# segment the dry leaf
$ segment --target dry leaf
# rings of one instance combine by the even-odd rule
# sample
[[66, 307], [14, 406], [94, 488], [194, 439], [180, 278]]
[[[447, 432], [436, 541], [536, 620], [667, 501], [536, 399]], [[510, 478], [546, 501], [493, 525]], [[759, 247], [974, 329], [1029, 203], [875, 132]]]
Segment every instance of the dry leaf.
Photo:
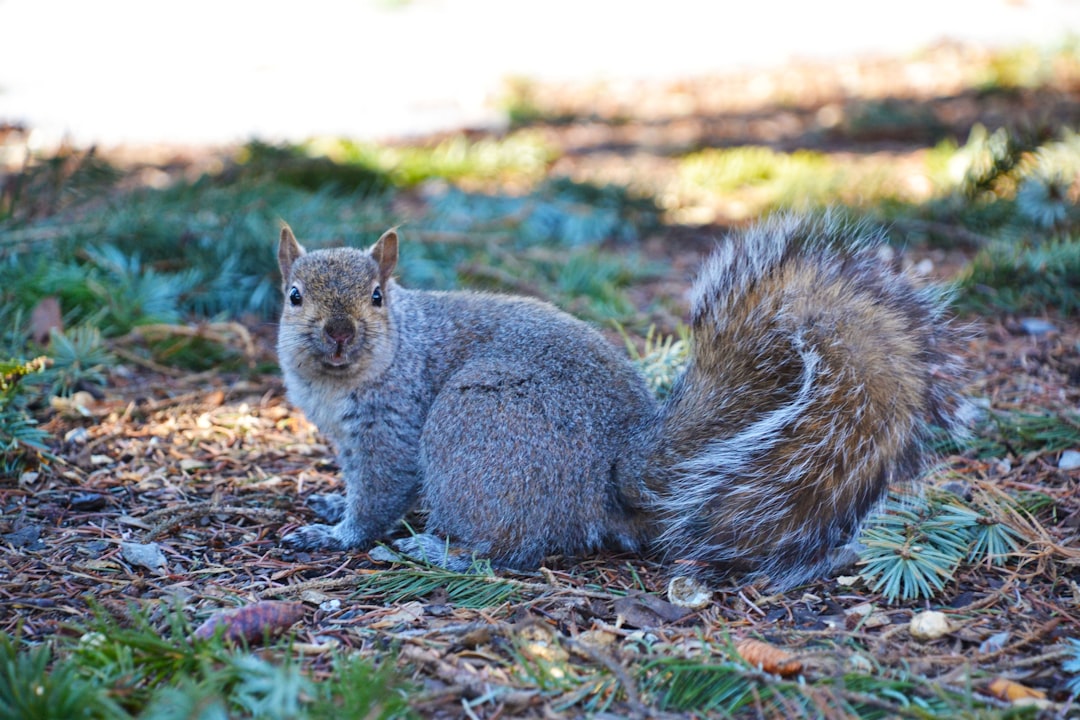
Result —
[[56, 297], [45, 297], [38, 302], [31, 312], [30, 323], [31, 338], [39, 345], [44, 345], [49, 341], [52, 330], [63, 331], [63, 324], [61, 307], [59, 301]]
[[782, 676], [788, 676], [797, 674], [802, 671], [802, 664], [790, 652], [759, 640], [750, 638], [740, 641], [735, 648], [742, 658], [751, 664], [760, 668], [766, 672]]
[[375, 629], [387, 629], [405, 625], [414, 625], [420, 623], [424, 616], [424, 604], [418, 601], [410, 601], [402, 604], [379, 618], [368, 627]]
[[642, 629], [657, 627], [667, 622], [675, 622], [689, 615], [691, 611], [668, 602], [654, 595], [640, 593], [618, 598], [614, 603], [614, 609], [617, 615], [621, 616], [627, 625]]
[[1019, 701], [1025, 701], [1035, 699], [1045, 699], [1046, 695], [1044, 692], [1001, 677], [992, 681], [987, 689], [989, 693], [1000, 699], [1015, 703]]

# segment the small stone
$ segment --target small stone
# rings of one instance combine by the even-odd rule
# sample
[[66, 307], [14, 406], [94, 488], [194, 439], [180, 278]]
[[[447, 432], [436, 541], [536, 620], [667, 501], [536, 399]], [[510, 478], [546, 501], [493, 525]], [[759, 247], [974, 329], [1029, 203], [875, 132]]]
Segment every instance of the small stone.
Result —
[[167, 561], [158, 543], [150, 543], [144, 544], [124, 541], [121, 545], [121, 554], [127, 562], [147, 569], [156, 574], [165, 574], [167, 565]]
[[1080, 451], [1072, 450], [1065, 450], [1061, 455], [1059, 459], [1058, 466], [1058, 470], [1068, 471], [1080, 468]]
[[76, 427], [69, 431], [64, 436], [65, 443], [67, 442], [78, 445], [85, 444], [89, 438], [89, 431], [84, 427]]
[[1037, 318], [1022, 318], [1019, 322], [1021, 329], [1027, 334], [1036, 336], [1043, 335], [1054, 332], [1058, 332], [1058, 328], [1053, 324], [1045, 320]]
[[33, 551], [44, 549], [47, 546], [40, 540], [41, 528], [35, 525], [26, 525], [18, 530], [2, 535], [3, 540], [14, 548]]
[[872, 603], [866, 602], [854, 606], [843, 611], [846, 618], [846, 626], [850, 629], [857, 627], [865, 629], [870, 629], [890, 624], [888, 616], [881, 612], [876, 611], [875, 607]]
[[867, 617], [874, 611], [874, 605], [869, 602], [864, 602], [844, 610], [845, 615], [850, 616]]
[[979, 646], [979, 654], [985, 654], [995, 652], [1003, 648], [1010, 638], [1010, 631], [1002, 631], [991, 636], [982, 642]]
[[934, 269], [934, 264], [932, 260], [928, 258], [924, 258], [914, 265], [912, 269], [915, 274], [919, 277], [929, 277]]
[[300, 600], [313, 605], [319, 605], [332, 599], [331, 595], [315, 590], [308, 589], [300, 593]]
[[80, 492], [71, 496], [69, 503], [69, 507], [73, 510], [81, 512], [90, 512], [102, 509], [107, 503], [107, 498], [103, 495], [99, 493], [89, 492]]
[[924, 641], [940, 638], [953, 630], [946, 615], [938, 611], [923, 611], [912, 617], [909, 626], [910, 634], [914, 639]]

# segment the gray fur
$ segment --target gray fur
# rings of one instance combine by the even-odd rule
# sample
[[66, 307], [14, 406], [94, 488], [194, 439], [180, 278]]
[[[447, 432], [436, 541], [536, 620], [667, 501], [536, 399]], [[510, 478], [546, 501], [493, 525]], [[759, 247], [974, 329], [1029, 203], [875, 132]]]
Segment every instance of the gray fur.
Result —
[[[891, 481], [913, 477], [925, 421], [950, 421], [959, 405], [946, 372], [955, 368], [942, 348], [949, 337], [940, 300], [879, 263], [873, 250], [880, 238], [832, 222], [783, 219], [727, 240], [705, 264], [691, 294], [695, 347], [690, 365], [665, 405], [659, 408], [628, 360], [593, 329], [544, 302], [486, 294], [406, 290], [390, 278], [397, 258], [397, 234], [390, 230], [370, 251], [339, 249], [304, 253], [286, 228], [279, 249], [285, 299], [278, 350], [290, 399], [336, 443], [346, 489], [345, 500], [318, 499], [317, 509], [337, 524], [302, 527], [283, 541], [299, 548], [366, 548], [381, 538], [418, 502], [429, 507], [428, 535], [404, 540], [402, 548], [432, 552], [443, 539], [507, 567], [535, 567], [549, 553], [579, 555], [607, 546], [662, 552], [788, 586], [827, 570], [829, 551], [852, 533]], [[894, 375], [905, 397], [894, 401], [875, 387]], [[293, 287], [304, 296], [299, 306], [289, 300]]]

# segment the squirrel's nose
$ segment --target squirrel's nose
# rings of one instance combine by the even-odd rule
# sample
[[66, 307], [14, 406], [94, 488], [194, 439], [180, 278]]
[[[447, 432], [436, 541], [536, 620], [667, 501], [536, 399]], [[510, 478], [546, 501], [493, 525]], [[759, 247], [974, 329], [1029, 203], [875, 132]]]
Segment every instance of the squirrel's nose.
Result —
[[324, 327], [324, 332], [328, 339], [333, 342], [339, 344], [344, 345], [350, 342], [355, 336], [355, 325], [350, 319], [343, 317], [334, 317], [327, 321]]

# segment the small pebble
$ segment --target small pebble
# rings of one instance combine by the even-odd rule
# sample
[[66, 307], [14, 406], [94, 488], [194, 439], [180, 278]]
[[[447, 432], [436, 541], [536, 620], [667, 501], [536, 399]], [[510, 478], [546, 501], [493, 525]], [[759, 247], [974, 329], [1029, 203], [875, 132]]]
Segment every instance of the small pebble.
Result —
[[931, 640], [939, 638], [951, 632], [952, 628], [946, 615], [938, 611], [923, 611], [913, 616], [908, 627], [912, 637], [917, 640]]
[[43, 549], [47, 546], [40, 540], [41, 528], [35, 525], [27, 525], [15, 531], [1, 535], [2, 540], [15, 548], [34, 551]]
[[89, 434], [87, 429], [83, 427], [76, 427], [66, 433], [64, 437], [65, 442], [82, 445], [86, 443], [89, 438]]
[[1072, 470], [1080, 468], [1080, 451], [1072, 450], [1065, 450], [1060, 456], [1057, 469], [1065, 471]]
[[319, 609], [324, 612], [335, 612], [341, 608], [341, 600], [336, 598], [335, 599], [327, 600], [319, 604]]
[[1010, 635], [1010, 631], [1004, 631], [995, 634], [983, 641], [979, 646], [978, 650], [980, 654], [985, 654], [998, 651], [1008, 642]]
[[1026, 334], [1038, 336], [1054, 332], [1058, 332], [1058, 328], [1053, 324], [1045, 320], [1037, 318], [1022, 318], [1019, 322], [1021, 328]]
[[71, 496], [69, 503], [69, 507], [73, 510], [83, 512], [97, 511], [106, 506], [107, 500], [105, 496], [99, 493], [89, 492], [80, 492]]
[[167, 569], [167, 561], [158, 543], [147, 543], [121, 542], [121, 553], [125, 561], [133, 565], [137, 565], [157, 574], [164, 574]]

